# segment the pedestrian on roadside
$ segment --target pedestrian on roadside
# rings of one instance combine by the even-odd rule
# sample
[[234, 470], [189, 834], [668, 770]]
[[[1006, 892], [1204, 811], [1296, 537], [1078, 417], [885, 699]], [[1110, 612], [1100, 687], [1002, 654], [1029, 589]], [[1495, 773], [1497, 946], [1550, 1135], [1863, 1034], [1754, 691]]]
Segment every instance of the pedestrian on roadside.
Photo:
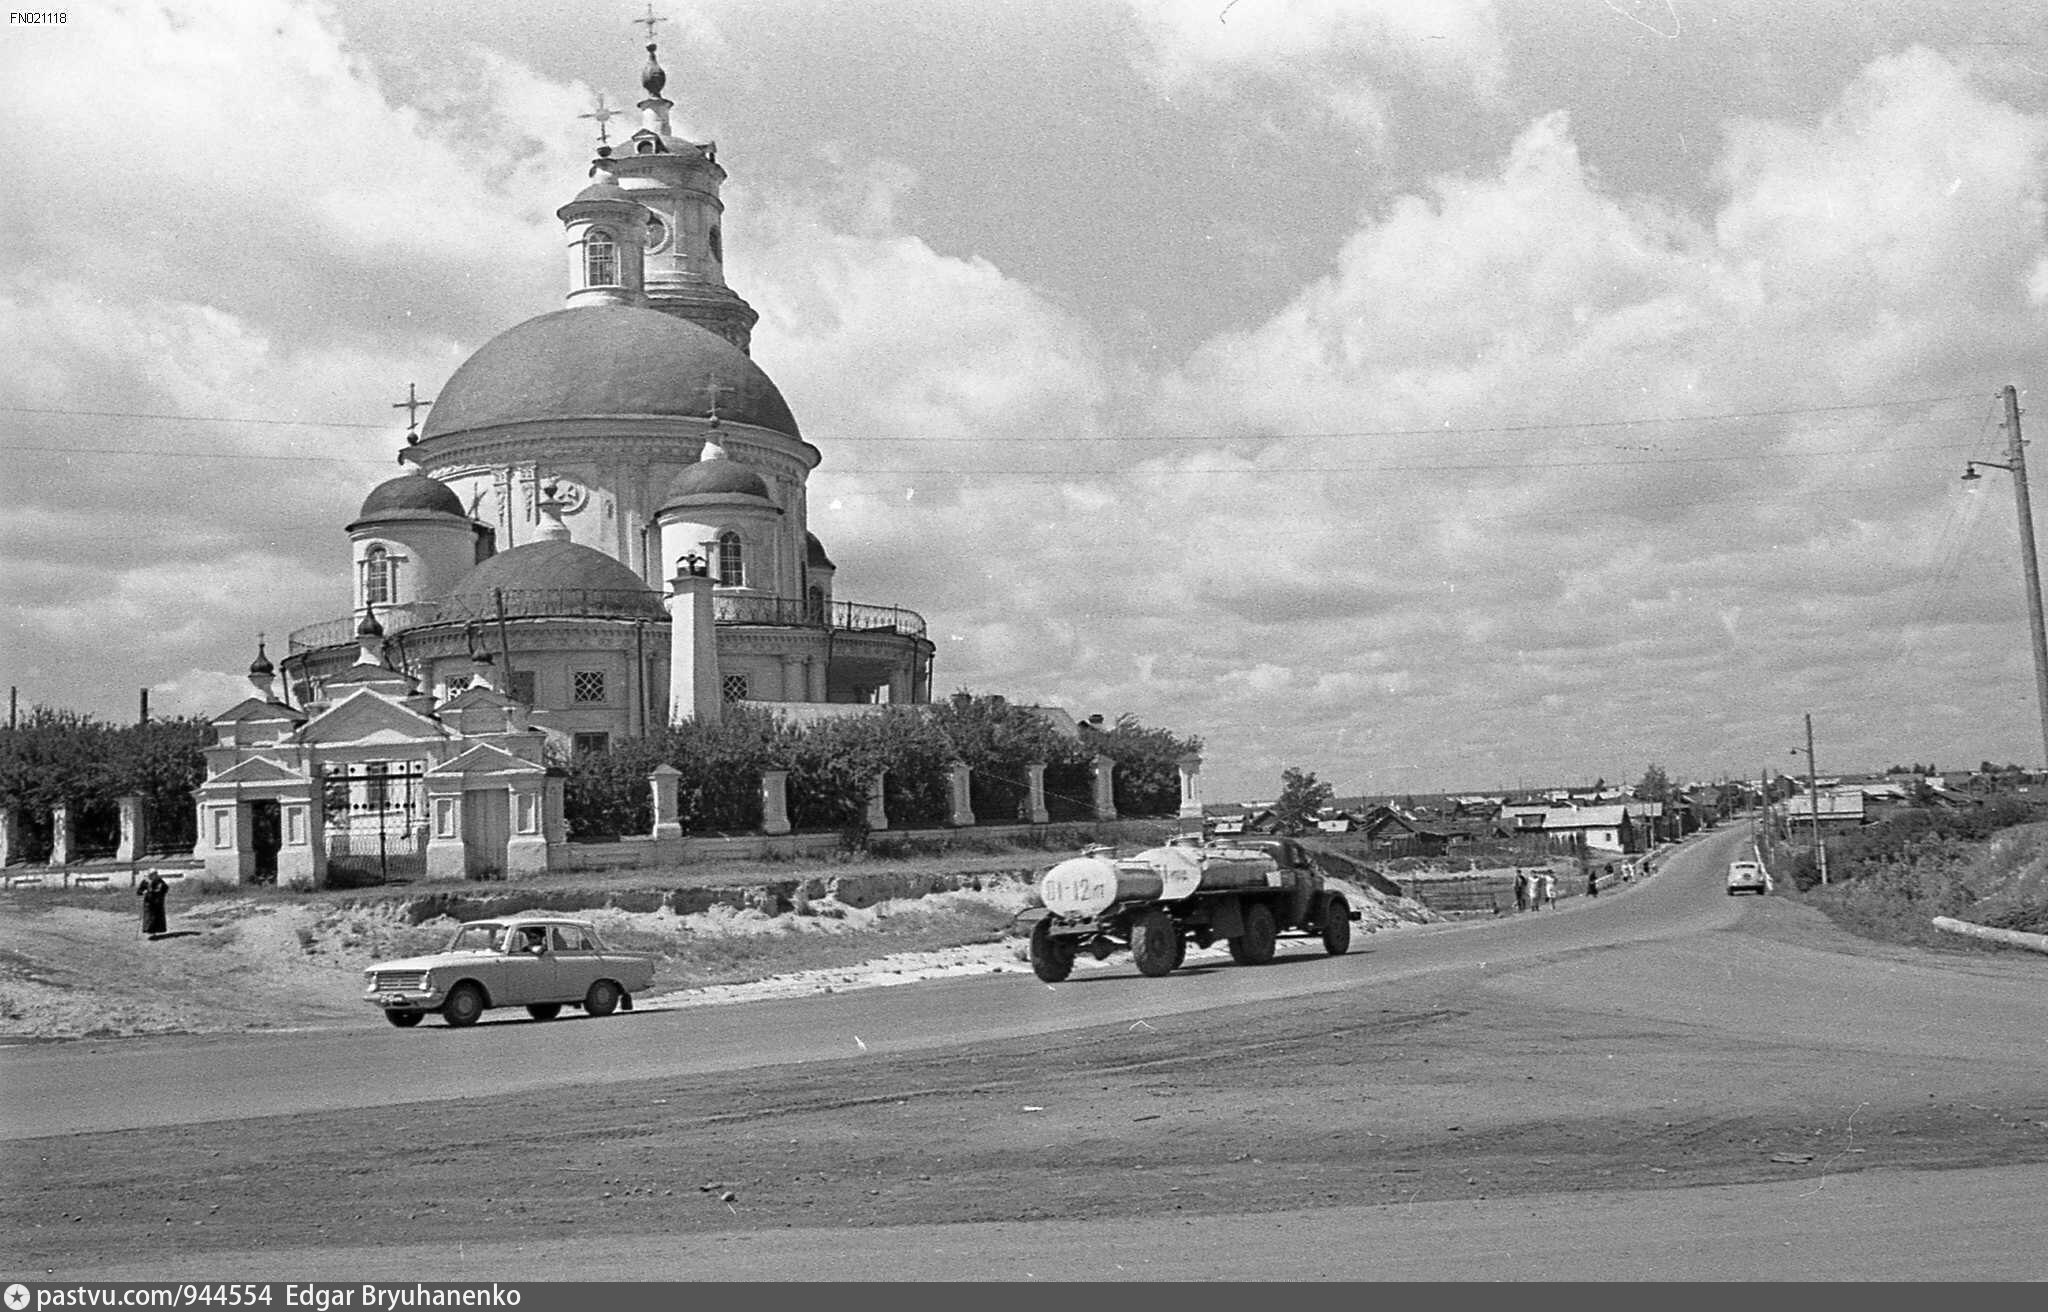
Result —
[[1529, 908], [1530, 892], [1527, 872], [1516, 870], [1514, 885], [1515, 904], [1517, 912], [1526, 912]]
[[142, 930], [146, 937], [154, 938], [167, 933], [166, 902], [169, 886], [158, 870], [152, 869], [137, 883], [135, 891], [142, 900]]
[[1599, 894], [1598, 871], [1589, 867], [1586, 878], [1586, 892], [1589, 897], [1597, 898]]

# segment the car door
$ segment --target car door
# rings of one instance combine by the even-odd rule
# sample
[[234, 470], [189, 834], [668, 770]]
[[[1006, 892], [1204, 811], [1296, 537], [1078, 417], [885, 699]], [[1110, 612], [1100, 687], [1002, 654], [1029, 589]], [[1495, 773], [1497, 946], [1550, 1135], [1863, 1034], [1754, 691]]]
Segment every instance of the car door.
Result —
[[509, 938], [509, 945], [495, 964], [497, 981], [490, 985], [492, 1003], [499, 1006], [512, 1006], [559, 1000], [555, 981], [556, 967], [543, 933], [538, 949], [528, 946], [529, 937], [525, 927], [516, 927]]
[[589, 935], [578, 926], [556, 925], [551, 930], [551, 949], [555, 970], [553, 986], [556, 990], [555, 1000], [566, 1002], [581, 1002], [593, 982], [603, 973], [604, 963]]

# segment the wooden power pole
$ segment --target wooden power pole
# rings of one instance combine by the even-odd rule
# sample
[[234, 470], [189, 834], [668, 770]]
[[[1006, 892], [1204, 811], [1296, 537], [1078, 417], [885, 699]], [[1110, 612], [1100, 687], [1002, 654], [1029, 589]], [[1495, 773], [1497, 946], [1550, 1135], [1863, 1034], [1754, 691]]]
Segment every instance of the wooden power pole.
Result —
[[2030, 625], [2038, 711], [2041, 723], [2044, 764], [2048, 764], [2048, 622], [2044, 622], [2042, 593], [2016, 387], [2007, 384], [2002, 390], [2007, 438], [2006, 463], [1978, 460], [1966, 461], [1965, 480], [1976, 480], [1978, 465], [2007, 470], [2013, 477], [2022, 563]]

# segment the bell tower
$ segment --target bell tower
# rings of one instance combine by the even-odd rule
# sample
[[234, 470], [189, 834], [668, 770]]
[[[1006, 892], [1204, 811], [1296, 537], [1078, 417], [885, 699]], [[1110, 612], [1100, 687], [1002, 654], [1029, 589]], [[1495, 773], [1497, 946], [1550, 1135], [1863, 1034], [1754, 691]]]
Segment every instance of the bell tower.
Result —
[[653, 28], [664, 19], [654, 16], [650, 4], [648, 16], [634, 21], [648, 28], [647, 63], [642, 73], [641, 126], [621, 146], [614, 161], [618, 186], [655, 216], [645, 232], [644, 287], [648, 307], [701, 325], [748, 353], [757, 311], [725, 284], [721, 186], [727, 175], [716, 159], [716, 142], [696, 143], [675, 135], [669, 116], [674, 103], [663, 96], [667, 75], [659, 63]]

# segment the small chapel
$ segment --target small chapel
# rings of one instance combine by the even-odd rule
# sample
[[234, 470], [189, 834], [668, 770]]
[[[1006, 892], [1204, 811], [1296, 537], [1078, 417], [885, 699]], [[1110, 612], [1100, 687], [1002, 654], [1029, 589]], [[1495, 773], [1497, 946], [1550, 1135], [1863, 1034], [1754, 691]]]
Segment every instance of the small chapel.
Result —
[[656, 43], [648, 42], [638, 129], [614, 148], [599, 104], [599, 146], [586, 185], [559, 209], [568, 284], [563, 308], [512, 326], [483, 345], [425, 403], [409, 397], [404, 473], [372, 488], [344, 527], [353, 592], [351, 613], [295, 630], [276, 666], [259, 646], [250, 698], [221, 715], [200, 799], [200, 851], [213, 878], [322, 885], [328, 857], [402, 851], [430, 876], [518, 873], [548, 868], [550, 846], [563, 842], [559, 779], [550, 788], [546, 751], [589, 752], [739, 703], [765, 703], [798, 720], [931, 700], [934, 646], [915, 610], [842, 600], [832, 559], [807, 524], [807, 479], [822, 459], [750, 349], [757, 312], [727, 284], [717, 145], [676, 135]]

